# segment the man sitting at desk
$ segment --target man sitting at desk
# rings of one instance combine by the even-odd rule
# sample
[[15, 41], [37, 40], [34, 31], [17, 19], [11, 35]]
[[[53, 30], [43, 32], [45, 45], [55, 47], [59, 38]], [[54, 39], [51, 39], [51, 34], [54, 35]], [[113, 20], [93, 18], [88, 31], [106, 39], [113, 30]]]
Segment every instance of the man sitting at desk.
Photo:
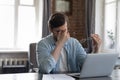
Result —
[[[77, 39], [70, 37], [70, 33], [69, 35], [67, 24], [68, 20], [67, 16], [61, 13], [54, 13], [50, 18], [48, 22], [49, 28], [52, 33], [53, 34], [51, 34], [44, 38], [40, 41], [38, 42], [37, 47], [37, 54], [38, 62], [39, 72], [42, 73], [55, 73], [72, 72], [80, 72], [80, 68], [82, 65], [86, 57], [86, 52], [79, 41]], [[93, 34], [91, 37], [93, 38], [93, 40], [97, 45], [95, 50], [97, 50], [94, 52], [97, 52], [100, 44], [101, 43], [99, 38], [97, 34]]]

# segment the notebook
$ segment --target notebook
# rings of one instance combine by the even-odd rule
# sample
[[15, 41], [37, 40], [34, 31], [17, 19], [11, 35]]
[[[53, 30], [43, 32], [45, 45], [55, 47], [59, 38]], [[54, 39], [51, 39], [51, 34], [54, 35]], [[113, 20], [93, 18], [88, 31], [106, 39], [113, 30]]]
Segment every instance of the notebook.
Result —
[[69, 74], [68, 75], [79, 78], [84, 78], [97, 77], [110, 76], [113, 70], [117, 59], [119, 54], [117, 53], [98, 53], [96, 54], [87, 54], [87, 57], [83, 65], [80, 73], [77, 73], [73, 74], [75, 73]]
[[42, 80], [76, 80], [74, 78], [65, 74], [43, 74]]

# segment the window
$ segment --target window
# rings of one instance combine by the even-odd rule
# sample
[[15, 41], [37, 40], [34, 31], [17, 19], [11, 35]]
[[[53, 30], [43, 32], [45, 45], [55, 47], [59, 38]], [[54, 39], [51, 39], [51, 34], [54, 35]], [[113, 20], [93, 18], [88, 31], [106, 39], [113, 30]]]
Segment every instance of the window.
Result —
[[114, 51], [118, 51], [120, 47], [120, 0], [105, 0], [105, 6], [104, 21], [104, 45], [103, 45], [105, 50]]
[[[42, 18], [38, 16], [41, 16], [42, 10], [40, 12], [40, 8], [42, 9], [39, 3], [40, 3], [39, 0], [4, 0], [0, 0], [0, 50], [9, 50], [7, 49], [12, 50], [10, 49], [17, 50], [28, 50], [29, 44], [30, 43], [38, 41], [41, 37], [41, 26], [42, 24], [40, 23]], [[40, 0], [41, 1], [43, 0]]]

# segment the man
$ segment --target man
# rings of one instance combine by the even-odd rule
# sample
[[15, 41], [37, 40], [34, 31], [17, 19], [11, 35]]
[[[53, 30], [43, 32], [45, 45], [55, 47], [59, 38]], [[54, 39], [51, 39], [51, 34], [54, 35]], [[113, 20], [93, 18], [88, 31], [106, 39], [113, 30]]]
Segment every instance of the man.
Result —
[[[37, 52], [38, 64], [40, 73], [55, 73], [72, 72], [80, 72], [80, 68], [82, 65], [86, 57], [86, 52], [78, 40], [74, 38], [70, 37], [70, 35], [68, 31], [67, 22], [68, 21], [67, 16], [63, 15], [65, 14], [60, 13], [56, 13], [54, 14], [53, 14], [50, 18], [48, 22], [50, 31], [51, 31], [51, 34], [48, 36], [44, 38], [39, 42], [38, 41], [37, 48]], [[95, 38], [93, 34], [92, 36], [94, 39], [95, 40], [96, 38], [96, 36]]]

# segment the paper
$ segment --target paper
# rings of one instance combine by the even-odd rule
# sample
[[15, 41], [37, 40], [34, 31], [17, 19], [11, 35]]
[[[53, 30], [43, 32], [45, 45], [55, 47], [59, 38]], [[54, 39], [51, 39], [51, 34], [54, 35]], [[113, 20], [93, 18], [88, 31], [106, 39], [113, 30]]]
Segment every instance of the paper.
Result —
[[65, 74], [44, 74], [42, 80], [76, 80], [74, 78]]

